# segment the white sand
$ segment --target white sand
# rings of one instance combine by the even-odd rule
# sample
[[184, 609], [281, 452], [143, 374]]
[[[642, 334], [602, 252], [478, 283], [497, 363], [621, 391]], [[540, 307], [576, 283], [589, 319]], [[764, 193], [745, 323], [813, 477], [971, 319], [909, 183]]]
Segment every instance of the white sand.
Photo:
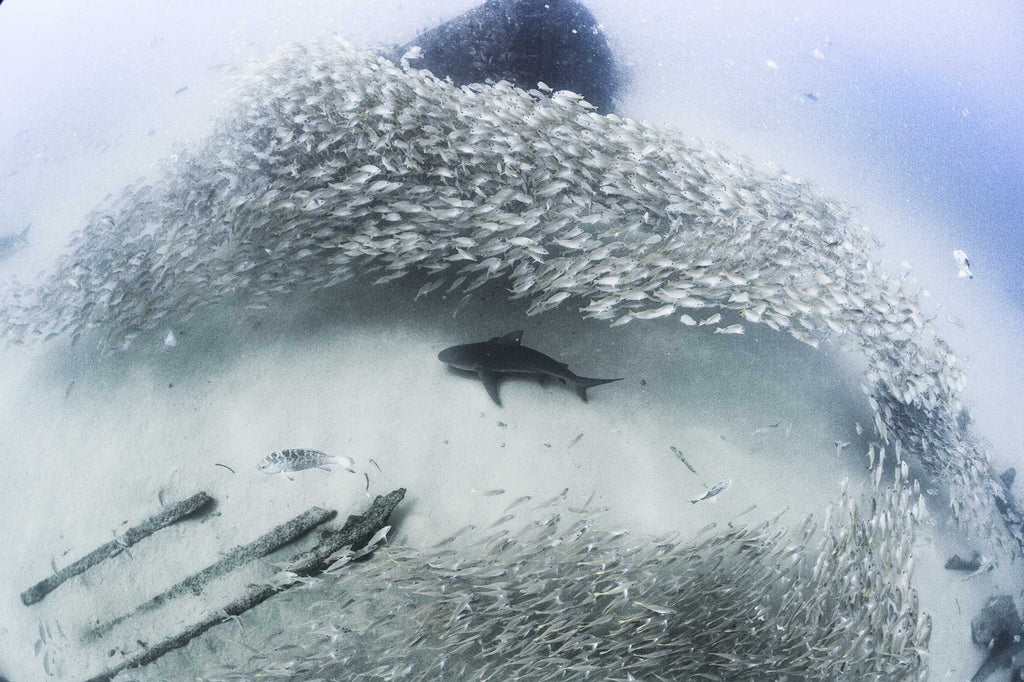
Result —
[[[153, 643], [226, 603], [249, 582], [272, 575], [269, 559], [216, 583], [202, 599], [186, 598], [95, 641], [82, 642], [90, 624], [119, 616], [170, 585], [217, 560], [220, 551], [248, 541], [315, 504], [339, 510], [342, 517], [366, 508], [363, 471], [369, 475], [371, 495], [407, 487], [392, 541], [426, 547], [469, 523], [491, 523], [516, 496], [543, 499], [569, 487], [567, 503], [608, 508], [601, 522], [645, 535], [680, 530], [686, 537], [712, 520], [721, 524], [756, 503], [744, 522], [760, 522], [786, 507], [788, 523], [822, 513], [847, 475], [855, 487], [866, 481], [866, 440], [856, 437], [855, 422], [871, 422], [855, 371], [842, 370], [830, 351], [811, 349], [765, 327], [736, 338], [680, 325], [672, 318], [609, 328], [606, 322], [582, 321], [572, 307], [530, 319], [498, 289], [481, 290], [452, 318], [462, 294], [411, 301], [419, 281], [381, 287], [353, 283], [314, 300], [287, 305], [288, 317], [233, 313], [234, 322], [211, 316], [175, 330], [178, 347], [163, 348], [164, 330], [139, 339], [129, 355], [102, 360], [82, 348], [56, 347], [42, 354], [5, 350], [0, 415], [2, 545], [5, 569], [0, 578], [0, 673], [15, 681], [43, 678], [42, 658], [32, 654], [40, 623], [48, 623], [57, 640], [47, 646], [65, 666], [64, 679], [80, 679], [141, 650], [136, 640]], [[950, 552], [970, 553], [945, 536], [939, 527], [926, 528], [915, 558], [916, 583], [924, 608], [934, 617], [932, 679], [965, 679], [981, 660], [969, 641], [969, 618], [995, 588], [996, 573], [967, 583], [941, 568]], [[435, 355], [447, 345], [484, 339], [517, 328], [525, 329], [523, 343], [567, 362], [580, 375], [626, 379], [590, 390], [589, 404], [556, 382], [513, 379], [502, 384], [503, 407], [493, 405], [479, 381], [448, 371]], [[158, 510], [161, 487], [175, 500], [204, 489], [218, 500], [217, 515], [180, 523], [143, 541], [132, 550], [66, 583], [35, 607], [23, 607], [18, 593], [49, 573], [51, 557], [60, 568]], [[309, 470], [288, 478], [257, 473], [253, 466], [272, 449], [309, 447], [355, 458], [358, 472]], [[182, 675], [190, 654], [176, 654], [126, 680]], [[229, 621], [203, 637], [212, 643], [246, 637]], [[723, 478], [733, 485], [713, 502], [689, 502]], [[691, 474], [669, 448], [676, 445], [699, 474]], [[833, 440], [852, 442], [837, 459]], [[752, 436], [758, 427], [780, 422], [780, 427]], [[486, 496], [473, 492], [501, 488], [504, 495]], [[69, 639], [56, 636], [57, 621]], [[271, 618], [270, 605], [258, 617]]]

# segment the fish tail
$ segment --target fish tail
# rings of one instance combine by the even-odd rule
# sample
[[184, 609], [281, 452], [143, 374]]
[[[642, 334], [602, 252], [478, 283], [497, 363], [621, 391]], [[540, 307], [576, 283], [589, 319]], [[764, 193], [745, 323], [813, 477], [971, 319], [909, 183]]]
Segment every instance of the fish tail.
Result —
[[350, 457], [344, 456], [327, 456], [326, 461], [331, 464], [338, 465], [350, 472], [355, 473], [354, 462]]
[[587, 389], [593, 387], [613, 382], [622, 380], [622, 378], [605, 379], [581, 377], [575, 377], [573, 381], [574, 386], [577, 393], [584, 402], [589, 401], [586, 393]]

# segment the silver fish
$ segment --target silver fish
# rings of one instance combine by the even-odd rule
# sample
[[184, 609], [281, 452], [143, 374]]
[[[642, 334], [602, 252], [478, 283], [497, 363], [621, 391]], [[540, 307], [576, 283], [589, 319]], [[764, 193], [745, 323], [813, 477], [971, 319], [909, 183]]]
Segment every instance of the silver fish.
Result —
[[716, 484], [699, 497], [691, 501], [691, 504], [695, 504], [698, 502], [715, 497], [726, 490], [731, 485], [731, 480], [727, 479]]

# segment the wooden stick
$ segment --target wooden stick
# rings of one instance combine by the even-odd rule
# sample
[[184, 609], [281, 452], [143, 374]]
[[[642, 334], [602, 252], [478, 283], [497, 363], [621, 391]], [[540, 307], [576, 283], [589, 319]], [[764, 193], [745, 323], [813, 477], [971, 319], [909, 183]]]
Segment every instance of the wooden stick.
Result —
[[98, 636], [104, 635], [125, 619], [135, 615], [153, 610], [168, 601], [188, 592], [199, 595], [209, 581], [251, 561], [265, 556], [302, 535], [315, 527], [332, 519], [338, 515], [336, 511], [313, 507], [286, 523], [274, 528], [254, 541], [231, 549], [225, 558], [189, 577], [140, 605], [132, 613], [125, 614], [95, 628], [94, 634]]
[[200, 511], [212, 503], [213, 499], [204, 492], [199, 492], [186, 500], [173, 504], [160, 513], [148, 519], [139, 525], [129, 529], [122, 535], [107, 543], [21, 593], [21, 601], [27, 606], [39, 602], [48, 594], [69, 579], [82, 573], [106, 559], [110, 558], [159, 530]]
[[[380, 528], [387, 524], [388, 517], [405, 496], [405, 488], [400, 488], [384, 496], [377, 496], [365, 514], [349, 516], [341, 530], [325, 532], [322, 543], [314, 549], [294, 556], [291, 570], [300, 575], [306, 575], [325, 569], [329, 564], [329, 557], [337, 550], [349, 544], [355, 548], [364, 546]], [[240, 597], [231, 602], [220, 612], [213, 614], [194, 624], [175, 636], [164, 640], [150, 648], [91, 678], [86, 682], [108, 682], [125, 669], [139, 667], [153, 662], [169, 652], [181, 648], [200, 635], [231, 617], [240, 615], [279, 592], [291, 586], [253, 585]]]

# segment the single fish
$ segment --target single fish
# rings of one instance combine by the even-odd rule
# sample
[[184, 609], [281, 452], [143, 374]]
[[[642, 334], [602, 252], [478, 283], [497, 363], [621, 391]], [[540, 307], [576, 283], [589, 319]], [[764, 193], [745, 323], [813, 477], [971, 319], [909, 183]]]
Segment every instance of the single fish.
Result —
[[505, 374], [529, 374], [554, 377], [574, 387], [581, 399], [586, 402], [588, 388], [620, 380], [590, 378], [579, 376], [570, 371], [567, 364], [561, 363], [538, 351], [521, 345], [522, 329], [483, 342], [458, 345], [441, 350], [437, 359], [456, 369], [476, 372], [493, 401], [500, 407], [501, 403], [498, 392], [498, 382]]
[[952, 252], [958, 267], [958, 276], [961, 278], [967, 277], [968, 278], [973, 279], [973, 275], [967, 255], [964, 251], [959, 249]]
[[4, 260], [15, 252], [27, 245], [27, 235], [32, 223], [30, 223], [19, 233], [13, 233], [0, 235], [0, 260]]
[[695, 504], [700, 501], [712, 498], [725, 491], [731, 485], [731, 480], [727, 479], [716, 484], [701, 496], [691, 501], [691, 504]]
[[286, 449], [271, 453], [258, 464], [256, 469], [264, 473], [271, 474], [293, 472], [313, 468], [328, 470], [330, 465], [338, 465], [355, 474], [353, 459], [345, 456], [330, 456], [320, 451], [309, 449]]

